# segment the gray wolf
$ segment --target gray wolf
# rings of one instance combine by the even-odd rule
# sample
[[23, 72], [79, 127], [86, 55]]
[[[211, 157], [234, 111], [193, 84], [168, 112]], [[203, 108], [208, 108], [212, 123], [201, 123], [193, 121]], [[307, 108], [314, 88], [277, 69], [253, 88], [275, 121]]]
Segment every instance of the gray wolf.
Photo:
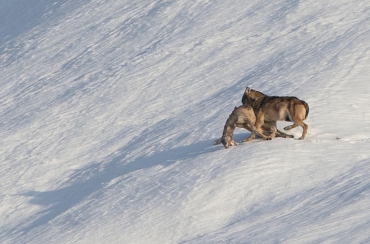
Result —
[[[271, 139], [270, 135], [273, 128], [276, 128], [276, 121], [268, 122], [261, 125], [262, 132], [260, 133], [257, 131], [254, 125], [256, 121], [256, 117], [254, 112], [251, 106], [247, 104], [235, 107], [229, 117], [226, 121], [224, 128], [223, 133], [221, 138], [214, 141], [213, 145], [216, 145], [222, 143], [226, 149], [230, 146], [237, 146], [236, 142], [232, 138], [233, 134], [236, 127], [240, 128], [244, 128], [253, 133], [249, 137], [243, 140], [243, 142], [249, 141], [254, 138], [256, 134], [261, 137], [267, 140]], [[281, 131], [276, 129], [276, 136], [293, 138], [294, 136], [288, 135]]]
[[[268, 96], [258, 91], [251, 89], [247, 87], [243, 95], [242, 99], [242, 103], [250, 105], [253, 109], [256, 117], [255, 126], [256, 132], [262, 133], [263, 129], [262, 127], [264, 123], [268, 122], [267, 123], [279, 121], [292, 121], [294, 125], [286, 126], [283, 130], [290, 130], [300, 125], [303, 129], [302, 136], [298, 139], [303, 140], [305, 137], [309, 126], [302, 121], [307, 118], [309, 111], [309, 106], [305, 101], [301, 100], [296, 97], [286, 96]], [[272, 128], [271, 138], [274, 138], [277, 130], [276, 126]]]

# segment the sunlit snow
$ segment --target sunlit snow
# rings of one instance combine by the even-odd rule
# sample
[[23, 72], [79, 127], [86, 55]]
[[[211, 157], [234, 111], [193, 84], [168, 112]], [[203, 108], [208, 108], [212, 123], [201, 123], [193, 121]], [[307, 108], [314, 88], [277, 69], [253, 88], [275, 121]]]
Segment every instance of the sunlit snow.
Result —
[[[370, 243], [370, 2], [362, 0], [307, 1], [289, 0], [212, 1], [206, 0], [155, 0], [151, 1], [65, 0], [2, 0], [0, 6], [0, 134], [1, 138], [0, 209], [0, 243], [119, 243], [148, 244], [159, 243]], [[221, 136], [224, 124], [234, 107], [240, 105], [243, 92], [247, 86], [269, 95], [296, 96], [309, 104], [308, 135], [303, 141], [298, 140], [302, 132], [302, 127], [286, 132], [294, 135], [295, 139], [276, 138], [270, 141], [259, 139], [244, 143], [240, 141], [250, 134], [247, 130], [237, 129], [233, 137], [240, 145], [225, 150], [222, 145], [213, 146], [212, 142]], [[289, 122], [278, 122], [280, 130]]]

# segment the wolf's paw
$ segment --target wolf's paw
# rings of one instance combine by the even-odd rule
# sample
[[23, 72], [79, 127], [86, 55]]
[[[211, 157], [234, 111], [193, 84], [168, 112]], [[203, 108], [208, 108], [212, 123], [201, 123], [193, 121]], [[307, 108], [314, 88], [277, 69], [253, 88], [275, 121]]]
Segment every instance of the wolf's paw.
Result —
[[301, 137], [297, 140], [303, 140], [304, 138], [305, 137]]
[[214, 141], [213, 144], [213, 145], [217, 145], [221, 143], [221, 139], [218, 139]]
[[254, 138], [249, 137], [244, 139], [243, 138], [242, 142], [247, 142], [253, 139]]
[[238, 145], [233, 139], [230, 144], [232, 146], [237, 146]]

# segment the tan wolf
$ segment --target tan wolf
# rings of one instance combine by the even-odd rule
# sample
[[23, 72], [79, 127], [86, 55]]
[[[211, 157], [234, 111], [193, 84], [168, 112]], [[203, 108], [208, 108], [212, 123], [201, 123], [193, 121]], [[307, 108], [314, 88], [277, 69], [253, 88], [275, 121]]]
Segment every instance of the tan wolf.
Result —
[[[230, 146], [237, 146], [236, 142], [232, 138], [233, 134], [236, 127], [240, 128], [244, 128], [253, 133], [249, 137], [243, 140], [243, 142], [249, 141], [254, 138], [256, 134], [266, 139], [271, 139], [270, 135], [272, 131], [272, 128], [276, 128], [276, 121], [268, 122], [263, 124], [261, 128], [263, 129], [262, 135], [257, 131], [255, 129], [254, 125], [256, 121], [256, 118], [252, 107], [247, 104], [237, 107], [236, 106], [226, 121], [224, 128], [222, 137], [214, 141], [213, 145], [216, 145], [222, 143], [226, 149]], [[276, 129], [277, 131], [276, 136], [282, 137], [286, 138], [287, 137], [292, 138], [294, 136], [288, 135], [281, 131]]]
[[[258, 91], [251, 89], [247, 87], [244, 94], [243, 93], [242, 102], [244, 104], [249, 104], [253, 108], [256, 118], [255, 126], [256, 130], [261, 133], [263, 130], [262, 125], [267, 122], [286, 121], [292, 121], [294, 125], [286, 126], [283, 130], [289, 130], [298, 126], [301, 126], [303, 129], [302, 135], [299, 139], [301, 140], [305, 138], [309, 126], [302, 121], [307, 118], [309, 111], [309, 107], [306, 102], [295, 97], [283, 96], [268, 96]], [[277, 129], [275, 127], [270, 137], [274, 138]]]

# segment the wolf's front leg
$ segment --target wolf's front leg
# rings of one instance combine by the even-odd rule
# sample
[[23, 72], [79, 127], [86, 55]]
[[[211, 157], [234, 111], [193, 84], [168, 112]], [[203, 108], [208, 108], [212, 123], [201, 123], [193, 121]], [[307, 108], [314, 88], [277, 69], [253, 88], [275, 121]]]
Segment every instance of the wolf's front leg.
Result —
[[258, 115], [254, 126], [251, 126], [254, 132], [259, 136], [266, 140], [271, 140], [272, 138], [271, 136], [267, 136], [263, 135], [263, 131], [262, 127], [264, 123], [264, 116], [262, 115], [259, 116]]
[[277, 133], [276, 136], [279, 136], [285, 138], [294, 138], [294, 135], [290, 135], [283, 132], [277, 129]]

